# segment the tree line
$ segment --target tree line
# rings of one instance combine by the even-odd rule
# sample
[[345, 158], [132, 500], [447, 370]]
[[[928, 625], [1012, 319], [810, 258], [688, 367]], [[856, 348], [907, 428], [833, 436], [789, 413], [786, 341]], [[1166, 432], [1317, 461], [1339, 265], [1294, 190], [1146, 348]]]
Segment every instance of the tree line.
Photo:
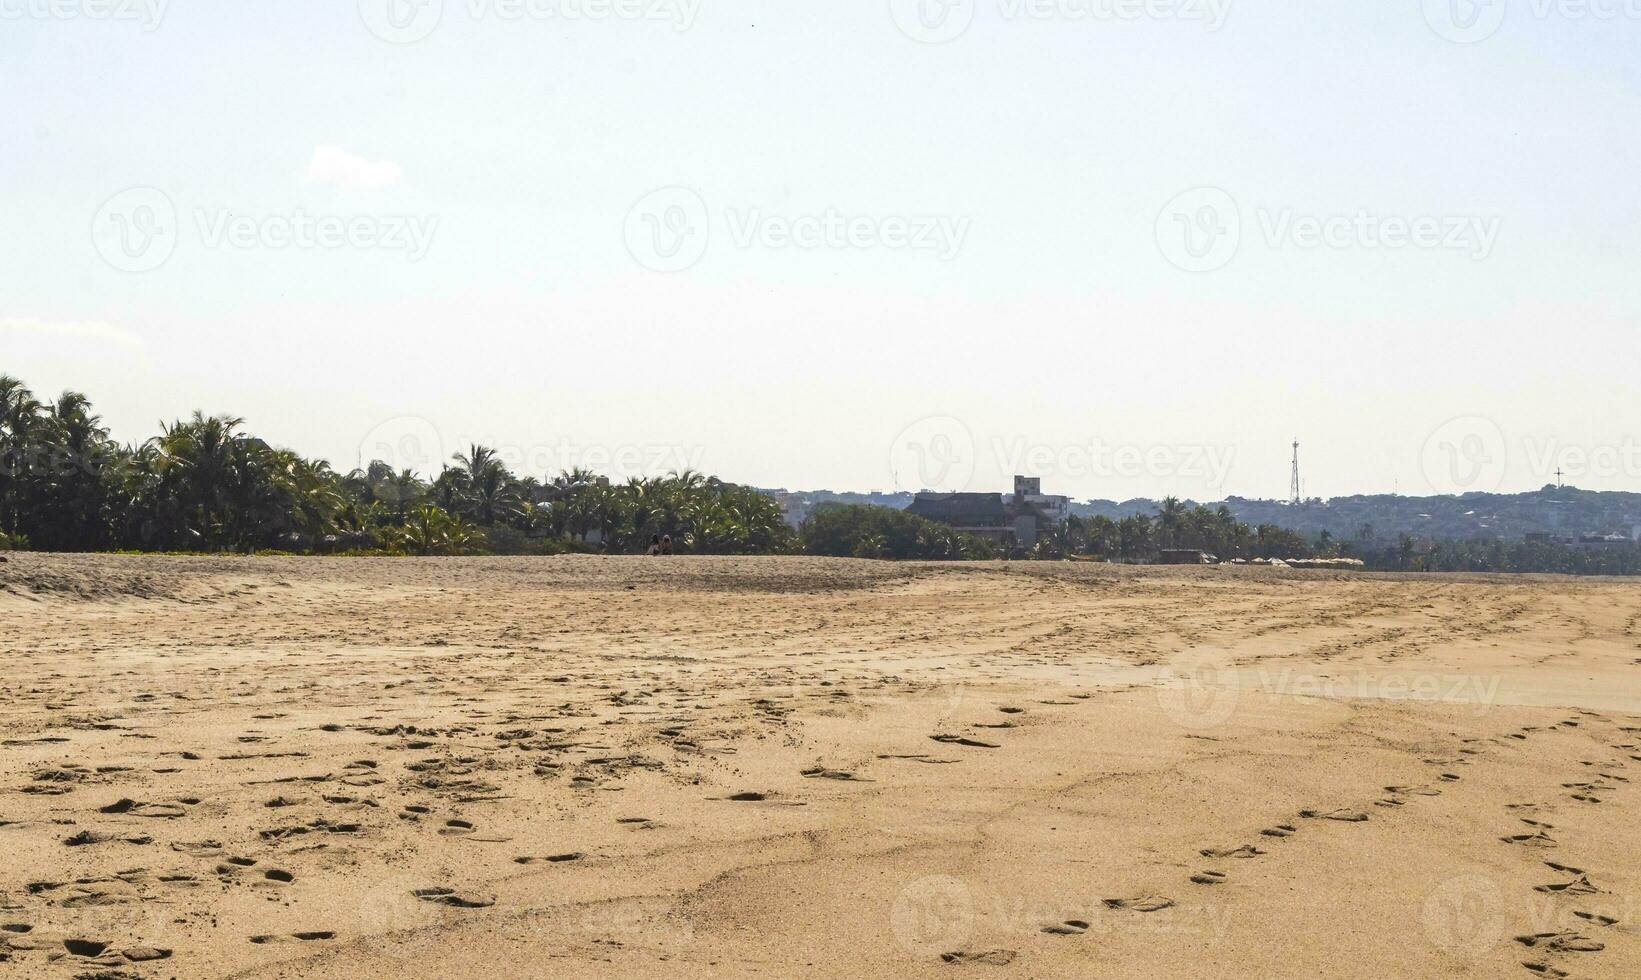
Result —
[[1510, 540], [1488, 539], [1423, 541], [1404, 535], [1392, 542], [1374, 541], [1371, 536], [1341, 543], [1340, 552], [1346, 556], [1361, 558], [1368, 569], [1382, 571], [1526, 573], [1627, 576], [1641, 574], [1641, 546], [1631, 542], [1588, 547], [1547, 540]]
[[[791, 529], [772, 495], [691, 471], [613, 483], [579, 468], [546, 480], [513, 475], [491, 448], [475, 445], [454, 456], [431, 479], [378, 461], [346, 474], [250, 435], [237, 417], [199, 414], [161, 426], [160, 434], [133, 446], [114, 441], [84, 395], [73, 391], [42, 401], [15, 377], [0, 374], [0, 547], [58, 551], [377, 553], [411, 555], [548, 554], [566, 551], [642, 552], [654, 536], [671, 535], [676, 552], [703, 554], [809, 554], [889, 559], [970, 560], [1011, 557], [991, 542], [892, 508], [836, 504], [818, 505], [799, 529]], [[1641, 574], [1641, 545], [1582, 548], [1551, 541], [1377, 539], [1370, 526], [1341, 541], [1324, 529], [1313, 537], [1270, 524], [1248, 525], [1223, 506], [1211, 508], [1168, 498], [1151, 514], [1070, 519], [1042, 529], [1026, 557], [1151, 561], [1166, 549], [1195, 549], [1224, 558], [1358, 557], [1375, 570]]]
[[568, 550], [641, 551], [655, 535], [669, 535], [680, 553], [754, 554], [791, 552], [798, 539], [769, 495], [689, 471], [613, 484], [586, 470], [571, 470], [545, 481], [513, 475], [491, 448], [475, 445], [451, 458], [431, 480], [377, 461], [347, 474], [246, 433], [241, 418], [200, 414], [162, 426], [161, 433], [135, 446], [116, 443], [83, 394], [70, 392], [42, 402], [16, 378], [0, 374], [0, 546], [54, 551], [333, 552], [440, 555], [482, 553], [553, 553]]

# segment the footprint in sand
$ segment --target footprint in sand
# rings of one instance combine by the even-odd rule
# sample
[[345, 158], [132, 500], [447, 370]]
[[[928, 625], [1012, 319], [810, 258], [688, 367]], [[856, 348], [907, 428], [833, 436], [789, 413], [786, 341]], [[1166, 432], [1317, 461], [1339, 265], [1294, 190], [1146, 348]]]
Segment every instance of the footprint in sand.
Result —
[[1190, 882], [1201, 885], [1215, 885], [1224, 884], [1227, 880], [1226, 874], [1222, 872], [1208, 870], [1193, 874], [1190, 878]]
[[1256, 857], [1268, 853], [1251, 844], [1245, 844], [1233, 849], [1224, 849], [1206, 848], [1199, 851], [1202, 856], [1213, 858], [1237, 858], [1246, 859]]
[[1541, 830], [1532, 834], [1520, 834], [1503, 836], [1499, 838], [1501, 842], [1526, 846], [1547, 848], [1558, 846], [1556, 841]]
[[1542, 976], [1561, 979], [1571, 977], [1568, 972], [1541, 962], [1527, 962], [1523, 961], [1522, 966], [1529, 970]]
[[142, 803], [126, 798], [100, 808], [98, 812], [106, 814], [117, 814], [153, 818], [177, 818], [186, 816], [187, 811], [180, 805]]
[[1000, 748], [1000, 745], [954, 735], [930, 735], [931, 739], [938, 742], [963, 746], [993, 749]]
[[1174, 901], [1165, 897], [1155, 896], [1145, 896], [1136, 898], [1113, 898], [1103, 899], [1103, 904], [1109, 908], [1127, 910], [1145, 913], [1156, 912], [1174, 906]]
[[1609, 927], [1617, 925], [1619, 921], [1617, 918], [1600, 914], [1575, 910], [1573, 914], [1581, 918], [1599, 925]]
[[424, 901], [460, 908], [485, 908], [495, 904], [494, 898], [471, 898], [458, 895], [453, 888], [441, 887], [430, 887], [412, 890], [413, 896]]
[[1324, 819], [1342, 822], [1366, 822], [1369, 818], [1369, 814], [1360, 811], [1345, 809], [1337, 809], [1329, 811], [1301, 810], [1300, 816], [1312, 819]]
[[100, 844], [115, 841], [136, 845], [147, 845], [153, 843], [152, 838], [145, 835], [128, 835], [124, 836], [103, 832], [87, 830], [82, 830], [62, 841], [65, 846], [73, 847]]
[[1606, 948], [1603, 943], [1573, 932], [1558, 932], [1556, 933], [1538, 933], [1515, 936], [1515, 941], [1531, 948], [1541, 948], [1553, 952], [1600, 952]]
[[1043, 927], [1041, 931], [1046, 934], [1057, 935], [1081, 935], [1088, 930], [1090, 923], [1083, 920], [1065, 920], [1064, 922]]
[[1560, 894], [1601, 894], [1602, 890], [1595, 886], [1586, 875], [1580, 874], [1569, 882], [1551, 883], [1535, 886], [1535, 890], [1543, 893]]
[[570, 852], [561, 854], [545, 856], [523, 856], [514, 858], [514, 862], [519, 864], [550, 863], [563, 863], [581, 860], [586, 855], [582, 852]]
[[1295, 826], [1287, 824], [1280, 824], [1273, 827], [1264, 829], [1260, 833], [1265, 836], [1280, 838], [1290, 837], [1298, 831]]
[[961, 964], [968, 963], [975, 963], [987, 965], [1004, 966], [1012, 962], [1016, 955], [1015, 950], [998, 949], [981, 952], [975, 952], [955, 951], [942, 953], [941, 957], [944, 962]]
[[877, 756], [878, 759], [889, 760], [900, 760], [939, 765], [954, 764], [959, 764], [961, 760], [951, 759], [942, 759], [920, 754], [883, 754]]
[[298, 941], [302, 942], [331, 940], [337, 934], [333, 931], [308, 931], [277, 935], [259, 935], [250, 937], [251, 942], [259, 945], [272, 943]]
[[830, 769], [818, 766], [799, 771], [806, 778], [820, 778], [841, 781], [872, 781], [858, 776], [851, 771]]

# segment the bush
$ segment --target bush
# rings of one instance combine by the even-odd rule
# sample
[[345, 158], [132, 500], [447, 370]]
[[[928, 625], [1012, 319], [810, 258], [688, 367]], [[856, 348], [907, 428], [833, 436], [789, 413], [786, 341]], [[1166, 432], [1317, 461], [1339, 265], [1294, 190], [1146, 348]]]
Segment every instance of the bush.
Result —
[[799, 531], [804, 550], [809, 554], [842, 557], [901, 560], [976, 560], [997, 558], [996, 549], [989, 543], [951, 527], [917, 517], [895, 509], [865, 505], [828, 504], [819, 505], [803, 523]]

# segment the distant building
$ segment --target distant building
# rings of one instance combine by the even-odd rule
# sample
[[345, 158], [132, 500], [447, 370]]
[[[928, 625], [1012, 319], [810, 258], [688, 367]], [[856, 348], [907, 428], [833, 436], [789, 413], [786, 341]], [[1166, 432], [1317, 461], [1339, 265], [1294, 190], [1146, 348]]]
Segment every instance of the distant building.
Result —
[[1042, 494], [1041, 478], [1020, 476], [1014, 476], [1014, 497], [1016, 506], [1029, 505], [1043, 520], [1051, 524], [1062, 522], [1071, 515], [1071, 499], [1067, 496]]
[[1196, 565], [1211, 564], [1217, 561], [1214, 557], [1200, 550], [1194, 549], [1162, 549], [1159, 555], [1159, 563], [1167, 565]]
[[1070, 497], [1041, 494], [1041, 479], [1015, 476], [1014, 493], [1006, 498], [1001, 493], [918, 493], [906, 513], [950, 526], [1006, 547], [1032, 548], [1036, 545], [1040, 529], [1063, 521], [1070, 513]]
[[917, 494], [906, 512], [924, 519], [951, 526], [970, 534], [1004, 545], [1015, 542], [1016, 527], [999, 493], [943, 493], [923, 492]]

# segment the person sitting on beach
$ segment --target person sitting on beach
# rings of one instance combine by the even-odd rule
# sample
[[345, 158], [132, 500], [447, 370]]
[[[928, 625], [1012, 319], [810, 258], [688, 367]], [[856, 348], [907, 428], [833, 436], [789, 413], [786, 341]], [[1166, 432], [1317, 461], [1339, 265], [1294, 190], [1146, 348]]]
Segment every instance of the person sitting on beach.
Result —
[[673, 552], [673, 543], [670, 534], [662, 536], [660, 547], [662, 555], [671, 555]]
[[662, 543], [659, 535], [653, 535], [646, 555], [653, 557], [662, 554]]

